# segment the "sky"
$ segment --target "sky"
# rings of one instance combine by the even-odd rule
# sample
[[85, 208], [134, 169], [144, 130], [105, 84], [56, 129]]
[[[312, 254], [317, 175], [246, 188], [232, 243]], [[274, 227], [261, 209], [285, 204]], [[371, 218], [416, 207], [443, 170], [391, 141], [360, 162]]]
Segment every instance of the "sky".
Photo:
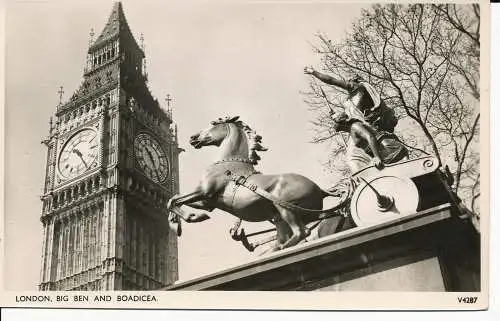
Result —
[[[292, 1], [255, 2], [235, 1], [138, 1], [124, 0], [122, 4], [129, 25], [137, 40], [143, 32], [150, 90], [161, 103], [168, 93], [172, 96], [173, 117], [178, 126], [179, 143], [186, 151], [180, 155], [180, 184], [182, 194], [194, 188], [204, 168], [212, 162], [217, 152], [216, 148], [195, 150], [188, 144], [188, 138], [217, 118], [228, 115], [238, 115], [263, 137], [263, 144], [269, 148], [256, 169], [267, 174], [288, 172], [301, 173], [326, 188], [332, 183], [332, 177], [321, 167], [328, 155], [327, 146], [309, 143], [313, 136], [311, 121], [314, 115], [309, 111], [300, 92], [307, 89], [308, 78], [302, 71], [305, 65], [320, 66], [320, 58], [311, 48], [318, 32], [325, 33], [333, 42], [340, 41], [350, 26], [359, 16], [363, 4]], [[11, 1], [7, 8], [6, 24], [5, 199], [5, 286], [12, 290], [35, 290], [39, 280], [42, 225], [40, 221], [42, 188], [46, 163], [46, 147], [40, 142], [48, 135], [48, 119], [54, 113], [59, 100], [58, 87], [64, 86], [64, 99], [68, 99], [81, 82], [89, 43], [89, 32], [93, 27], [97, 36], [104, 26], [111, 11], [113, 1]], [[179, 271], [181, 281], [243, 263], [257, 257], [230, 238], [228, 231], [235, 218], [225, 212], [215, 211], [210, 220], [196, 224], [183, 224], [183, 234], [179, 239]], [[245, 229], [254, 230], [261, 227], [249, 222]]]

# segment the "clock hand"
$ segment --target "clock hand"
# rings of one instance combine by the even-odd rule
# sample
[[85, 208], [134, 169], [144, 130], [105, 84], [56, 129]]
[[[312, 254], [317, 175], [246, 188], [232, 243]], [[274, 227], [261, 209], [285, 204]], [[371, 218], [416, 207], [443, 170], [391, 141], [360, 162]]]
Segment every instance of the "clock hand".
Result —
[[149, 160], [153, 165], [154, 167], [154, 162], [150, 154], [150, 153], [147, 152], [147, 149], [146, 152], [145, 158], [148, 158]]
[[161, 181], [161, 179], [157, 169], [155, 169], [155, 173], [159, 182]]
[[152, 162], [154, 167], [156, 168], [157, 167], [155, 163], [154, 158], [152, 154], [148, 149], [146, 146], [145, 149], [147, 153], [151, 159]]
[[88, 166], [84, 159], [83, 158], [82, 153], [77, 149], [75, 148], [71, 151], [74, 152], [78, 157], [79, 155], [79, 157], [85, 166], [85, 167], [89, 167]]

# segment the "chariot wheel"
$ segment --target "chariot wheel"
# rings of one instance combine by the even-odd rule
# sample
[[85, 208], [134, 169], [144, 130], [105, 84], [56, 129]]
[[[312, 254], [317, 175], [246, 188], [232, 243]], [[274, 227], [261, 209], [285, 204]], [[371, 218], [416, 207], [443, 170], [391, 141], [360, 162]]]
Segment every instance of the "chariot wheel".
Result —
[[381, 177], [371, 178], [367, 181], [361, 178], [362, 181], [355, 191], [351, 200], [351, 214], [354, 221], [357, 226], [364, 226], [373, 225], [407, 215], [415, 213], [419, 203], [418, 189], [412, 180], [406, 177], [386, 176], [379, 176]]

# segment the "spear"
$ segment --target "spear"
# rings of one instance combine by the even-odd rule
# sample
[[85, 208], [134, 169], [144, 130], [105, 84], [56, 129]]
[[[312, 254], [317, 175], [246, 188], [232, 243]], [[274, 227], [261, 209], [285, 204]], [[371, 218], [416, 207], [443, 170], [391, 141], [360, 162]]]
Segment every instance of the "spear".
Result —
[[[322, 86], [319, 85], [319, 88], [322, 94], [322, 95], [326, 101], [328, 106], [331, 111], [332, 116], [336, 114], [336, 113], [332, 105], [332, 104], [327, 97], [327, 96], [322, 87]], [[340, 135], [344, 144], [344, 147], [347, 148], [347, 142], [341, 132]]]

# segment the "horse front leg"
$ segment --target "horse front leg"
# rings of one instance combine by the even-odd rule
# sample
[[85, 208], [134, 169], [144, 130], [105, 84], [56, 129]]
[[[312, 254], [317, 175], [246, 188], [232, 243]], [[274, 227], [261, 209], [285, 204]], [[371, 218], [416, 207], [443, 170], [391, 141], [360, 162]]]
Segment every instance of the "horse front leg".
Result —
[[211, 212], [213, 211], [215, 207], [211, 205], [210, 204], [208, 201], [203, 200], [203, 201], [192, 202], [188, 204], [185, 204], [185, 205], [195, 209], [205, 210], [206, 211]]
[[183, 195], [175, 195], [171, 197], [167, 204], [167, 208], [169, 209], [175, 206], [179, 206], [204, 199], [205, 198], [202, 192], [200, 191], [196, 191]]
[[177, 208], [177, 210], [173, 211], [176, 215], [181, 217], [185, 221], [189, 223], [196, 222], [200, 222], [206, 220], [210, 218], [206, 213], [192, 213], [186, 214], [184, 211], [180, 210], [180, 206], [185, 205], [189, 206], [193, 205], [194, 208], [209, 210], [211, 211], [213, 208], [211, 209], [204, 205], [205, 195], [200, 191], [196, 191], [183, 195], [178, 195], [174, 196], [169, 200], [167, 205], [167, 209]]

